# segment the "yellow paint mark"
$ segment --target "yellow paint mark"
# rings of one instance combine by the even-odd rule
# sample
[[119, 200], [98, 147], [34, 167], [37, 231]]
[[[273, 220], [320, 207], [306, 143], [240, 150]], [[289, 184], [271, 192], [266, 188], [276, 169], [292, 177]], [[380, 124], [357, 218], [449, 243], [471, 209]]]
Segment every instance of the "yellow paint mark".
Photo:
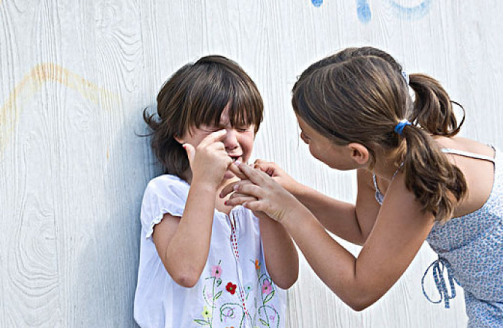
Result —
[[0, 113], [0, 155], [1, 155], [11, 135], [18, 123], [19, 117], [25, 105], [29, 104], [34, 97], [42, 88], [47, 81], [55, 81], [69, 88], [74, 90], [97, 105], [100, 105], [100, 100], [106, 104], [119, 99], [118, 95], [112, 93], [88, 81], [82, 77], [58, 65], [51, 63], [43, 63], [34, 67], [13, 90], [5, 103], [2, 107]]

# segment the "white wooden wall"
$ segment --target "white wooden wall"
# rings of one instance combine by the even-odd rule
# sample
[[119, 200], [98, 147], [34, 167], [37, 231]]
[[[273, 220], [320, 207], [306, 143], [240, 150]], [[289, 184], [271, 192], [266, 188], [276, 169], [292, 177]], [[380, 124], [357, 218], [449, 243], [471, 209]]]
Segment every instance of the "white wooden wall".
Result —
[[[354, 174], [331, 171], [311, 158], [299, 138], [290, 104], [290, 91], [297, 76], [312, 62], [348, 46], [374, 45], [388, 51], [401, 61], [408, 72], [425, 72], [438, 78], [454, 98], [465, 105], [468, 116], [463, 135], [503, 147], [503, 122], [500, 105], [503, 86], [503, 39], [501, 35], [503, 2], [499, 0], [275, 0], [176, 0], [162, 1], [104, 0], [86, 1], [42, 0], [0, 0], [0, 327], [135, 327], [132, 312], [139, 248], [139, 211], [143, 190], [149, 180], [160, 173], [146, 139], [136, 135], [147, 131], [141, 116], [143, 108], [151, 106], [163, 81], [183, 64], [208, 54], [222, 54], [239, 62], [258, 84], [265, 101], [265, 120], [257, 138], [254, 157], [277, 161], [297, 179], [333, 196], [348, 200], [355, 199]], [[302, 261], [300, 281], [289, 291], [289, 327], [462, 327], [467, 323], [461, 289], [450, 310], [428, 303], [422, 295], [420, 282], [425, 269], [435, 257], [426, 244], [404, 276], [383, 299], [367, 310], [356, 314], [335, 297]], [[430, 280], [427, 284], [430, 293], [435, 293]], [[345, 244], [355, 253], [359, 250], [354, 246]]]

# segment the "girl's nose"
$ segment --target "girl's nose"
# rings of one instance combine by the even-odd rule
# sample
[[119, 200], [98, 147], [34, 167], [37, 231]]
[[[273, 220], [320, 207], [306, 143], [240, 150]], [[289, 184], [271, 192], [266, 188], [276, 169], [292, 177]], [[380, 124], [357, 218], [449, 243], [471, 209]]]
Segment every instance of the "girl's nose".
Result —
[[237, 133], [235, 129], [227, 129], [227, 133], [225, 138], [224, 141], [225, 148], [228, 150], [232, 150], [238, 147], [239, 145], [237, 138]]

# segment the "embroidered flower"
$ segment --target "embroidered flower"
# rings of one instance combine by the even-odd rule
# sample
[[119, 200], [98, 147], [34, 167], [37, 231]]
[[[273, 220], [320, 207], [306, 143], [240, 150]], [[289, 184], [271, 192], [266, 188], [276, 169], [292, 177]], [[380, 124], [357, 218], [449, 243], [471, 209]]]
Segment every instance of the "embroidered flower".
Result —
[[216, 278], [219, 279], [221, 277], [222, 271], [221, 267], [222, 266], [216, 265], [211, 268], [211, 276]]
[[226, 290], [233, 295], [234, 295], [237, 287], [238, 286], [232, 283], [233, 282], [228, 282], [228, 284], [226, 286]]
[[255, 266], [256, 270], [260, 270], [260, 263], [257, 258], [255, 261]]
[[265, 279], [262, 286], [262, 293], [267, 295], [271, 293], [272, 289], [271, 282], [267, 279]]
[[202, 314], [203, 318], [207, 320], [211, 318], [211, 313], [208, 309], [207, 306], [204, 306]]
[[244, 286], [244, 290], [246, 294], [246, 298], [247, 300], [250, 293], [253, 289], [252, 285], [250, 284], [248, 284]]

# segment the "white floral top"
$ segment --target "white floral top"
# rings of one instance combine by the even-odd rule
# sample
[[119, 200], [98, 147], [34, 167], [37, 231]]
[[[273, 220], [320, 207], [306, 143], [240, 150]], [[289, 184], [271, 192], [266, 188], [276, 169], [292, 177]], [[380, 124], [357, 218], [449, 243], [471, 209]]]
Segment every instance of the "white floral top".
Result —
[[141, 211], [141, 242], [138, 280], [134, 303], [134, 318], [141, 327], [169, 328], [194, 327], [233, 328], [256, 327], [285, 327], [286, 292], [274, 285], [267, 272], [265, 265], [258, 220], [251, 211], [239, 206], [232, 209], [229, 215], [215, 210], [214, 214], [210, 250], [204, 270], [197, 284], [192, 288], [184, 288], [173, 281], [165, 269], [159, 257], [152, 239], [153, 227], [162, 220], [163, 214], [168, 213], [174, 216], [182, 216], [190, 185], [174, 175], [163, 175], [150, 181], [144, 195]]

